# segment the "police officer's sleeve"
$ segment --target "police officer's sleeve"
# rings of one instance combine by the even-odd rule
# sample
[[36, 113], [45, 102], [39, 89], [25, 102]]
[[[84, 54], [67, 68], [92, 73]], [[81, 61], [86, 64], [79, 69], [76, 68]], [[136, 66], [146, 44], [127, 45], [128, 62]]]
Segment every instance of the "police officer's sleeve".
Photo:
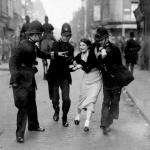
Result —
[[68, 65], [71, 65], [73, 63], [74, 57], [74, 50], [73, 46], [71, 46], [69, 51], [68, 52], [68, 56], [67, 61]]
[[52, 59], [52, 58], [54, 54], [54, 58], [58, 56], [58, 53], [56, 52], [49, 52], [51, 53], [42, 52], [38, 47], [37, 50], [37, 57], [38, 57], [42, 59]]

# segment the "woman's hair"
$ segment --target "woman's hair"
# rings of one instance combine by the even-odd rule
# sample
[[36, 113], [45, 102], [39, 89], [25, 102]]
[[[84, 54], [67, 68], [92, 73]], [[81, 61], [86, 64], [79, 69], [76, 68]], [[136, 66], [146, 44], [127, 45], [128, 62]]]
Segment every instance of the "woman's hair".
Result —
[[89, 47], [91, 47], [92, 44], [90, 40], [85, 38], [82, 38], [79, 43], [83, 42], [84, 43]]

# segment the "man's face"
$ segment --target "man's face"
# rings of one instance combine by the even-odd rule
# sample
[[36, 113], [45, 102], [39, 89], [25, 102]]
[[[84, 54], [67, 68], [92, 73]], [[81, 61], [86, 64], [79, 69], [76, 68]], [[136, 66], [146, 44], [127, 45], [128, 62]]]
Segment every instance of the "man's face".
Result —
[[36, 33], [34, 34], [33, 34], [29, 37], [35, 42], [40, 42], [42, 38], [42, 34], [40, 33]]
[[99, 40], [99, 45], [102, 47], [105, 45], [106, 39], [104, 38]]
[[95, 42], [98, 46], [103, 47], [106, 43], [108, 41], [108, 37], [105, 37], [103, 38], [95, 36]]
[[63, 42], [69, 42], [69, 41], [71, 37], [71, 35], [62, 35], [62, 37], [61, 37]]

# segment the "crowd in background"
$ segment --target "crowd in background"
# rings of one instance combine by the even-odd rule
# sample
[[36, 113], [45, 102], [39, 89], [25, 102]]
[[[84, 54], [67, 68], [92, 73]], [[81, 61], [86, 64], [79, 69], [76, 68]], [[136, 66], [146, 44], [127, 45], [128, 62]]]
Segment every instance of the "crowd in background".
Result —
[[7, 63], [8, 63], [9, 59], [11, 55], [11, 53], [16, 46], [17, 42], [18, 41], [16, 36], [12, 34], [8, 35], [10, 36], [6, 36], [2, 39], [1, 37], [0, 40], [0, 64]]
[[[3, 39], [1, 37], [0, 40], [0, 64], [6, 63], [8, 62], [11, 55], [11, 53], [16, 46], [18, 39], [14, 34], [9, 34], [11, 35], [5, 35]], [[142, 37], [138, 38], [136, 38], [136, 34], [134, 38], [139, 43], [141, 47], [141, 48], [139, 52], [138, 53], [138, 58], [137, 63], [140, 67], [141, 70], [147, 70], [148, 68], [148, 62], [149, 58], [148, 57], [148, 53], [145, 47], [146, 47], [146, 43], [144, 41]], [[121, 51], [123, 63], [125, 64], [125, 61], [124, 56], [125, 56], [124, 52], [127, 40], [129, 39], [129, 37], [121, 36], [122, 35], [118, 36], [112, 36], [114, 35], [110, 36], [110, 41], [116, 45], [118, 46]]]

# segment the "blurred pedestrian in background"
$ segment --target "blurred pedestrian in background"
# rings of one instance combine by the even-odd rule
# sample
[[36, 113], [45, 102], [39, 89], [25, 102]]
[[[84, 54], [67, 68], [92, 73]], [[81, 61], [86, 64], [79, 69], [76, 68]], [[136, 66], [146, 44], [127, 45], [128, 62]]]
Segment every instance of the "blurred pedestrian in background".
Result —
[[141, 48], [139, 52], [139, 59], [140, 69], [143, 70], [148, 70], [149, 62], [149, 55], [148, 42], [150, 41], [146, 41], [142, 38], [144, 37], [141, 37], [140, 42]]
[[11, 52], [11, 44], [9, 40], [7, 35], [5, 35], [3, 41], [2, 54], [2, 62], [6, 63], [10, 60], [9, 59]]
[[28, 37], [27, 33], [26, 33], [29, 28], [30, 22], [30, 18], [27, 14], [25, 17], [25, 22], [22, 27], [20, 31], [20, 40], [27, 39]]
[[138, 53], [141, 47], [139, 43], [138, 45], [138, 41], [137, 43], [134, 38], [135, 38], [134, 32], [130, 32], [130, 38], [131, 39], [127, 40], [125, 48], [125, 55], [126, 65], [127, 67], [131, 72], [133, 74], [135, 64], [137, 63], [138, 57]]
[[3, 49], [2, 51], [3, 47], [3, 41], [1, 37], [0, 40], [0, 65], [2, 62], [2, 53]]

